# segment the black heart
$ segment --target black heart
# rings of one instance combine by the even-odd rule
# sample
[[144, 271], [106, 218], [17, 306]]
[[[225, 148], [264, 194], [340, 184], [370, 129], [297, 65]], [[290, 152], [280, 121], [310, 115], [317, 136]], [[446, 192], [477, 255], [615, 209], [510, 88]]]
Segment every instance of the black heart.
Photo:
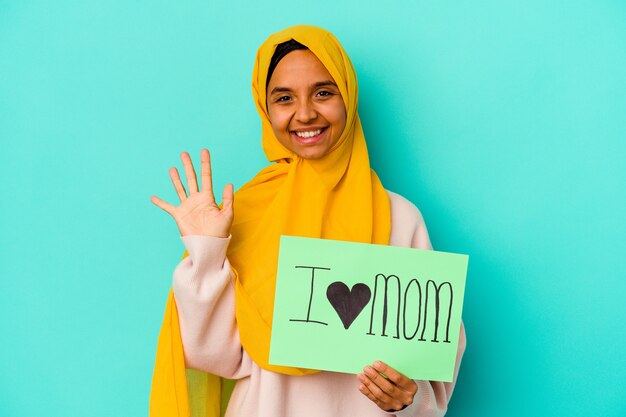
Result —
[[343, 324], [345, 329], [348, 329], [353, 322], [368, 303], [371, 297], [371, 293], [370, 289], [366, 284], [360, 283], [354, 284], [351, 291], [346, 284], [340, 281], [338, 281], [329, 285], [327, 289], [327, 298], [336, 311]]

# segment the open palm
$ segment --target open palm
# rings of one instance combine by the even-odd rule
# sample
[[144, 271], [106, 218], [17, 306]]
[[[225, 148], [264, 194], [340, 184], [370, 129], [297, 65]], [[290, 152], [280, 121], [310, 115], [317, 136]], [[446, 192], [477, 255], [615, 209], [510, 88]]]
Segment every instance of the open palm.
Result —
[[182, 236], [193, 235], [201, 235], [219, 237], [228, 237], [233, 219], [233, 184], [227, 184], [223, 191], [221, 209], [216, 203], [212, 187], [212, 177], [209, 150], [201, 149], [201, 189], [199, 190], [195, 171], [189, 154], [184, 151], [181, 155], [188, 186], [188, 195], [182, 183], [177, 169], [172, 167], [169, 171], [170, 177], [180, 200], [180, 206], [175, 206], [166, 202], [155, 196], [150, 197], [151, 202], [171, 215], [174, 219]]

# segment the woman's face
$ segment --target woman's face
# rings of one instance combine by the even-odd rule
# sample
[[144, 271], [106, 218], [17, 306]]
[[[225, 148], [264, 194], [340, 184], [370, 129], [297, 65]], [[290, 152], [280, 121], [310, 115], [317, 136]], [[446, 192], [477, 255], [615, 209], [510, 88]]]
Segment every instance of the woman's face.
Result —
[[341, 135], [346, 123], [346, 110], [339, 90], [332, 77], [316, 56], [310, 50], [296, 50], [287, 54], [277, 65], [268, 85], [267, 106], [272, 127], [275, 135], [282, 145], [301, 157], [307, 159], [317, 159], [325, 156]]

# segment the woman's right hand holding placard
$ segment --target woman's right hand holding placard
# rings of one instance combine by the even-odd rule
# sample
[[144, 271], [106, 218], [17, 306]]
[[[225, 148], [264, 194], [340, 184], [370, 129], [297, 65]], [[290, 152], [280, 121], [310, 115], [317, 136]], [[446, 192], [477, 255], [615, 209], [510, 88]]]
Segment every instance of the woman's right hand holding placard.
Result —
[[172, 205], [155, 196], [150, 197], [151, 202], [171, 215], [174, 219], [182, 236], [193, 235], [201, 235], [226, 238], [230, 235], [230, 230], [233, 219], [233, 203], [234, 193], [232, 184], [227, 184], [224, 188], [222, 195], [222, 207], [220, 208], [216, 203], [212, 187], [212, 177], [209, 150], [201, 149], [201, 188], [199, 192], [196, 174], [190, 157], [187, 152], [183, 152], [181, 156], [188, 185], [188, 195], [182, 183], [177, 169], [173, 167], [169, 171], [170, 177], [181, 202], [179, 206]]

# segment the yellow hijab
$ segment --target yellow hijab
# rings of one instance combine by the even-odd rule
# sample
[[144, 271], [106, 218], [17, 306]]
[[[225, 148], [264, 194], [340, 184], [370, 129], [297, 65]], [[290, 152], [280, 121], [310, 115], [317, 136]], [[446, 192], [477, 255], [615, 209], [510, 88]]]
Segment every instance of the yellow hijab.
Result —
[[[336, 38], [324, 29], [307, 25], [299, 25], [285, 29], [270, 36], [258, 50], [252, 78], [253, 96], [262, 121], [262, 145], [268, 160], [274, 163], [263, 169], [236, 193], [234, 201], [235, 216], [231, 231], [232, 237], [227, 256], [235, 271], [236, 319], [242, 345], [256, 364], [266, 370], [292, 375], [304, 375], [317, 371], [268, 364], [279, 239], [280, 234], [381, 244], [388, 244], [390, 231], [390, 210], [388, 197], [377, 175], [371, 170], [364, 135], [357, 111], [358, 91], [356, 76], [352, 63]], [[301, 158], [280, 144], [272, 129], [266, 104], [266, 80], [270, 61], [277, 45], [292, 39], [305, 45], [325, 66], [340, 90], [346, 109], [347, 117], [345, 129], [337, 142], [323, 158], [311, 160]], [[186, 372], [174, 298], [170, 292], [158, 345], [151, 397], [151, 416], [200, 416], [219, 415], [219, 397], [220, 381], [212, 376]], [[207, 412], [190, 414], [188, 398], [193, 398], [196, 391], [186, 381], [190, 375], [201, 388], [200, 401]]]

